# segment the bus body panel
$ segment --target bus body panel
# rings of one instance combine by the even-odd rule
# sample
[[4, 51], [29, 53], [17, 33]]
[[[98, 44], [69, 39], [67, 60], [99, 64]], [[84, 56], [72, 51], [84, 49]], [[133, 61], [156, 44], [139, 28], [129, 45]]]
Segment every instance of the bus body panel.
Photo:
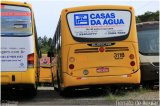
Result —
[[87, 85], [89, 87], [92, 85], [115, 85], [113, 84], [118, 85], [124, 85], [122, 84], [131, 85], [133, 84], [138, 85], [140, 82], [140, 71], [139, 69], [136, 73], [132, 74], [132, 76], [131, 77], [127, 77], [127, 75], [115, 76], [109, 76], [93, 77], [74, 77], [69, 75], [65, 73], [64, 74], [64, 81], [62, 85], [62, 88], [70, 87], [83, 86]]
[[[35, 46], [34, 42], [33, 35], [26, 37], [1, 37], [1, 49], [4, 53], [1, 54], [2, 57], [4, 57], [4, 60], [6, 59], [7, 60], [5, 61], [3, 61], [3, 58], [1, 64], [3, 66], [1, 70], [2, 72], [9, 71], [16, 71], [21, 72], [22, 70], [22, 72], [27, 70], [27, 56], [30, 54], [34, 53], [34, 44]], [[11, 59], [7, 59], [7, 58], [9, 58]]]
[[[35, 71], [37, 71], [33, 69], [29, 69], [25, 72], [2, 72], [1, 75], [1, 83], [2, 85], [13, 84], [26, 84], [24, 83], [31, 84], [35, 84], [36, 77], [34, 76], [36, 76]], [[12, 81], [12, 77], [14, 74], [15, 77], [15, 81]]]
[[[58, 42], [60, 41], [60, 48], [58, 48], [58, 44], [53, 43], [58, 52], [56, 52], [58, 59], [56, 65], [57, 63], [56, 73], [58, 73], [59, 74], [54, 74], [56, 78], [54, 79], [55, 83], [60, 83], [60, 88], [62, 88], [85, 85], [114, 84], [139, 84], [140, 82], [140, 71], [139, 60], [138, 45], [136, 28], [136, 24], [134, 12], [133, 8], [128, 6], [86, 6], [82, 7], [79, 7], [63, 9], [62, 14], [61, 12], [60, 24], [57, 28], [54, 39], [58, 39], [53, 42]], [[131, 14], [131, 22], [129, 34], [127, 38], [123, 40], [112, 41], [101, 41], [83, 42], [83, 40], [80, 42], [75, 40], [72, 35], [70, 30], [69, 27], [67, 19], [67, 14], [74, 12], [85, 11], [90, 11], [90, 10], [94, 11], [95, 10], [122, 10], [129, 11]], [[103, 46], [101, 47], [105, 48], [106, 52], [100, 52], [99, 49], [101, 46], [94, 47], [89, 45], [96, 43], [114, 43], [114, 45], [107, 46]], [[97, 72], [97, 69], [102, 67], [110, 69], [106, 72]], [[115, 54], [121, 54], [123, 58], [122, 58], [114, 59], [116, 58]], [[132, 66], [130, 65], [131, 61], [134, 61], [136, 65]], [[134, 54], [134, 59], [130, 59], [130, 54]], [[84, 70], [88, 70], [88, 74], [84, 76]], [[74, 65], [74, 68], [72, 69], [69, 68], [69, 65]], [[74, 58], [74, 62], [70, 61], [70, 58]], [[115, 50], [116, 47], [121, 47], [121, 49]], [[107, 49], [111, 51], [107, 53]], [[59, 82], [57, 78], [57, 77], [59, 77]], [[123, 47], [125, 47], [125, 50], [122, 48]], [[62, 40], [57, 41], [60, 39]], [[60, 33], [59, 31], [60, 28]]]
[[[136, 25], [131, 25], [136, 23], [135, 18], [134, 9], [132, 8], [133, 9], [129, 9], [132, 7], [126, 6], [127, 7], [119, 6], [90, 6], [92, 7], [88, 6], [84, 8], [79, 7], [81, 8], [76, 7], [78, 8], [74, 8], [64, 9], [61, 14], [61, 23], [64, 25], [61, 25], [61, 30], [62, 30], [61, 34], [65, 36], [62, 36], [62, 47], [66, 45], [76, 44], [80, 42], [75, 41], [72, 36], [70, 31], [69, 28], [67, 21], [66, 16], [69, 12], [84, 11], [89, 10], [87, 11], [92, 10], [100, 10], [98, 9], [107, 10], [112, 10], [110, 9], [117, 10], [125, 10], [130, 11], [132, 15], [130, 16], [132, 16], [131, 19], [132, 19], [131, 22], [130, 33], [127, 39], [123, 40], [124, 41], [130, 41], [138, 43], [136, 42], [138, 42], [137, 39]], [[64, 29], [69, 29], [67, 30]]]
[[40, 67], [40, 73], [39, 82], [42, 83], [52, 83], [52, 76], [51, 67]]
[[12, 5], [23, 6], [27, 7], [32, 8], [32, 5], [27, 3], [21, 2], [11, 1], [7, 1], [3, 0], [2, 2], [1, 0], [1, 4]]
[[142, 83], [146, 81], [154, 81], [158, 82], [159, 80], [159, 56], [148, 56], [142, 55], [140, 52], [139, 56], [140, 54], [141, 67], [140, 65], [141, 73], [141, 81]]
[[[115, 42], [115, 45], [111, 46], [107, 46], [103, 48], [107, 49], [103, 52], [99, 52], [99, 47], [91, 47], [86, 44], [80, 44], [72, 45], [69, 50], [70, 52], [68, 56], [68, 65], [69, 67], [69, 64], [75, 64], [75, 68], [72, 70], [68, 67], [68, 71], [69, 73], [73, 71], [73, 74], [76, 70], [80, 70], [82, 69], [84, 70], [90, 68], [107, 67], [109, 68], [109, 72], [98, 74], [102, 75], [106, 74], [106, 75], [110, 74], [109, 75], [129, 74], [133, 72], [134, 69], [134, 71], [138, 70], [139, 67], [136, 66], [138, 65], [132, 66], [130, 64], [131, 61], [135, 61], [138, 62], [134, 59], [136, 58], [132, 59], [129, 58], [130, 54], [134, 54], [134, 57], [136, 53], [134, 52], [135, 50], [132, 44], [133, 43], [123, 42]], [[74, 57], [75, 58], [75, 62], [70, 62], [69, 59], [70, 57]], [[94, 72], [90, 72], [94, 75]], [[118, 69], [118, 68], [122, 68], [123, 69]], [[126, 66], [126, 70], [124, 70], [125, 68]], [[93, 48], [94, 50], [94, 51], [92, 50]], [[124, 71], [119, 71], [122, 70]], [[126, 71], [129, 70], [131, 71]], [[84, 50], [85, 48], [85, 52]], [[80, 51], [77, 51], [78, 50]]]
[[152, 63], [160, 61], [159, 60], [159, 56], [148, 56], [142, 55], [141, 53], [139, 54], [140, 56], [141, 63], [148, 63], [148, 62], [152, 64]]
[[[29, 8], [31, 13], [32, 29], [32, 35], [23, 37], [17, 37], [19, 36], [12, 38], [11, 36], [7, 37], [1, 37], [2, 42], [9, 46], [8, 44], [14, 48], [12, 49], [16, 48], [16, 46], [17, 45], [18, 45], [17, 47], [21, 48], [26, 48], [24, 45], [28, 45], [27, 46], [27, 50], [23, 52], [27, 52], [29, 54], [24, 55], [25, 59], [28, 59], [26, 55], [28, 55], [31, 53], [34, 55], [33, 61], [34, 60], [32, 69], [30, 66], [30, 68], [25, 65], [25, 70], [19, 69], [17, 68], [20, 68], [16, 65], [11, 65], [15, 67], [9, 69], [11, 70], [0, 70], [1, 76], [1, 83], [2, 87], [11, 87], [11, 88], [17, 85], [18, 85], [18, 88], [23, 88], [25, 87], [30, 88], [31, 86], [32, 90], [36, 90], [36, 85], [38, 81], [39, 73], [39, 60], [38, 47], [36, 31], [34, 23], [34, 16], [32, 10], [32, 6], [30, 4], [26, 3], [18, 2], [7, 1], [3, 1], [2, 0], [1, 5], [14, 6], [16, 7], [17, 6]], [[28, 64], [27, 61], [25, 60], [25, 64]], [[27, 38], [29, 42], [27, 43]], [[8, 42], [3, 42], [5, 40]], [[20, 26], [16, 26], [17, 28]], [[4, 69], [5, 67], [2, 66]], [[10, 67], [6, 67], [7, 68], [9, 68]], [[13, 80], [14, 78], [15, 80], [15, 81]], [[11, 39], [13, 40], [9, 40], [10, 39]], [[15, 54], [18, 55], [20, 54]], [[13, 44], [17, 44], [15, 45]], [[30, 52], [28, 52], [29, 50]]]
[[51, 60], [53, 60], [51, 66], [52, 66], [52, 70], [51, 68], [53, 75], [53, 80], [57, 81], [57, 56], [56, 56]]

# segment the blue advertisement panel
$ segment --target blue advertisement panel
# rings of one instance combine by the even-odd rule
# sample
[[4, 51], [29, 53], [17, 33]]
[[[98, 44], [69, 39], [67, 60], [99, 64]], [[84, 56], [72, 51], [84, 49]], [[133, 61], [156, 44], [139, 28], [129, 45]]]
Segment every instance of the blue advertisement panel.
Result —
[[67, 16], [67, 18], [71, 32], [74, 37], [87, 38], [105, 38], [114, 37], [123, 36], [127, 34], [128, 34], [130, 27], [131, 18], [131, 14], [129, 11], [125, 11], [109, 10], [99, 10], [95, 11], [85, 11], [81, 12], [69, 13]]

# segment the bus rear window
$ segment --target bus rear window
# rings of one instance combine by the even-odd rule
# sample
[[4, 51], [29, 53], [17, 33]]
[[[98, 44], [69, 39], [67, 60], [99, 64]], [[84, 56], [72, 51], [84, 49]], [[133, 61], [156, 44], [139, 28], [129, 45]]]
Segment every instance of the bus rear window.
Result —
[[92, 41], [103, 40], [122, 40], [127, 38], [130, 30], [131, 20], [131, 13], [130, 11], [116, 10], [96, 10], [94, 11], [89, 11], [75, 12], [71, 12], [67, 14], [67, 19], [70, 30], [72, 35], [76, 40], [85, 41], [89, 41], [94, 40]]
[[2, 5], [0, 6], [1, 8], [1, 36], [22, 36], [31, 35], [32, 33], [31, 11], [29, 8], [25, 7], [16, 6], [8, 5]]

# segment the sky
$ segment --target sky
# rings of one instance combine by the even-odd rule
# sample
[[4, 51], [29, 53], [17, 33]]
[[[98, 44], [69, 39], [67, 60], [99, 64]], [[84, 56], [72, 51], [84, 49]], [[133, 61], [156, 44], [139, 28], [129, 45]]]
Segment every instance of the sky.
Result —
[[52, 38], [54, 34], [56, 28], [60, 15], [62, 9], [66, 8], [79, 6], [94, 5], [124, 5], [133, 6], [135, 10], [135, 15], [141, 15], [148, 11], [154, 12], [158, 10], [159, 10], [159, 0], [13, 0], [16, 1], [20, 1], [30, 3], [32, 6], [36, 23], [37, 33], [38, 33], [38, 37], [40, 36], [42, 37], [46, 35], [47, 37], [51, 37]]

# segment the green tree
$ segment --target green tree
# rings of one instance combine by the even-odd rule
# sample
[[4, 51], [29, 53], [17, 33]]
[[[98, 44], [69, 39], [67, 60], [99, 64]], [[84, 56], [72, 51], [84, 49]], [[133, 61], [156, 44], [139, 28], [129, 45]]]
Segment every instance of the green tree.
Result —
[[49, 50], [51, 45], [52, 39], [53, 38], [49, 38], [49, 40], [46, 35], [42, 38], [40, 37], [38, 37], [38, 40], [42, 54], [46, 54]]
[[52, 38], [49, 38], [48, 41], [48, 45], [51, 46], [52, 40]]
[[136, 21], [137, 23], [141, 22], [154, 21], [159, 21], [159, 11], [153, 12], [148, 11], [143, 14], [136, 17]]
[[139, 17], [136, 17], [136, 23], [140, 23], [141, 21]]

